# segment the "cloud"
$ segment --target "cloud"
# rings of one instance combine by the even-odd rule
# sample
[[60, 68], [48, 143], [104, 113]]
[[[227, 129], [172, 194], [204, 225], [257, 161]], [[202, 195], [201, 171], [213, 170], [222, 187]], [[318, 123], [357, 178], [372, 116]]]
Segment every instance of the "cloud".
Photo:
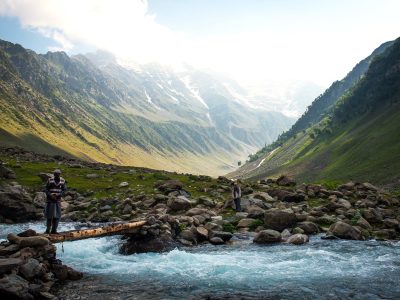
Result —
[[162, 61], [172, 61], [179, 56], [179, 49], [173, 45], [181, 44], [181, 39], [179, 35], [160, 25], [155, 20], [155, 16], [147, 13], [148, 9], [147, 1], [133, 0], [120, 0], [116, 1], [102, 0], [5, 0], [0, 5], [0, 14], [19, 17], [22, 26], [36, 30], [45, 36], [53, 39], [59, 44], [58, 48], [68, 51], [78, 44], [82, 44], [109, 51], [125, 59], [132, 58], [139, 62], [146, 62], [155, 60]]

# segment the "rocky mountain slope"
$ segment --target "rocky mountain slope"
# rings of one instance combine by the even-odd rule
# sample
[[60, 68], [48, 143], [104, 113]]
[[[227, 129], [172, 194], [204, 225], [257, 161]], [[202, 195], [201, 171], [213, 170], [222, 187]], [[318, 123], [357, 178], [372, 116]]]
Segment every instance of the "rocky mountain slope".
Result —
[[251, 160], [238, 170], [230, 174], [231, 177], [260, 178], [286, 173], [295, 176], [298, 180], [330, 182], [340, 182], [350, 178], [357, 180], [367, 180], [379, 184], [400, 186], [398, 171], [400, 159], [400, 141], [399, 137], [400, 127], [399, 113], [400, 109], [400, 39], [393, 42], [384, 44], [380, 47], [368, 58], [356, 66], [343, 81], [334, 83], [325, 93], [315, 100], [308, 110], [289, 131], [284, 134], [275, 142], [254, 155]]
[[69, 57], [63, 51], [39, 55], [17, 44], [0, 41], [0, 109], [2, 121], [0, 128], [0, 144], [10, 146], [20, 146], [43, 153], [68, 155], [94, 161], [151, 167], [161, 169], [186, 171], [216, 175], [229, 171], [248, 153], [273, 140], [281, 132], [289, 127], [293, 120], [278, 112], [258, 111], [237, 100], [227, 87], [210, 75], [187, 68], [180, 73], [158, 65], [146, 65], [136, 69], [121, 66], [111, 55], [102, 53]]

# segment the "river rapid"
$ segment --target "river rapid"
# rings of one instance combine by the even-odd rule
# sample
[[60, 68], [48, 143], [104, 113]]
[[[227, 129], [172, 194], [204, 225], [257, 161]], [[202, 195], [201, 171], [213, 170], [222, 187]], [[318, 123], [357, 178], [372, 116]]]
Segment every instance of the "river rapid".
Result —
[[[400, 299], [400, 242], [323, 240], [318, 236], [312, 236], [308, 244], [300, 246], [282, 244], [267, 246], [255, 245], [247, 236], [236, 236], [231, 244], [221, 246], [203, 245], [192, 248], [180, 248], [163, 254], [149, 253], [126, 256], [117, 253], [121, 241], [120, 235], [57, 244], [58, 249], [57, 256], [66, 264], [85, 273], [84, 279], [59, 287], [58, 296], [63, 299], [239, 299]], [[5, 238], [8, 232], [20, 232], [31, 227], [39, 232], [44, 231], [44, 225], [40, 223], [28, 223], [11, 225], [0, 224], [0, 238]], [[74, 229], [75, 223], [62, 223], [60, 230]]]

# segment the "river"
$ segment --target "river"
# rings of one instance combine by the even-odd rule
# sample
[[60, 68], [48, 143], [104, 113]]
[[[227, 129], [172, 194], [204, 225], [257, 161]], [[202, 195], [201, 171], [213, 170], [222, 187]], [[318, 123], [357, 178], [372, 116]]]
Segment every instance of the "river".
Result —
[[[150, 253], [126, 256], [118, 254], [118, 248], [121, 241], [119, 235], [58, 244], [58, 256], [64, 263], [84, 272], [85, 276], [81, 281], [69, 283], [61, 288], [58, 295], [63, 299], [234, 299], [400, 299], [400, 242], [323, 240], [318, 236], [312, 236], [309, 244], [298, 246], [281, 244], [269, 246], [261, 246], [253, 244], [250, 238], [243, 237], [235, 238], [232, 244], [221, 246], [203, 245], [193, 248], [183, 248], [160, 254]], [[4, 238], [8, 232], [19, 232], [30, 227], [39, 232], [45, 230], [41, 222], [28, 224], [8, 225], [0, 224], [0, 238]], [[61, 223], [61, 230], [72, 229], [75, 223]]]

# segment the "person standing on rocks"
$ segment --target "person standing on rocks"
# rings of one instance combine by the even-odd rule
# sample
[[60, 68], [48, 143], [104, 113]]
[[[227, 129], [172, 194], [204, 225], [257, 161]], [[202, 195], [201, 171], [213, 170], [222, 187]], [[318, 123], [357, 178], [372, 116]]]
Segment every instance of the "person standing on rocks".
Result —
[[47, 201], [44, 213], [47, 220], [46, 225], [46, 229], [45, 234], [58, 234], [57, 229], [61, 215], [61, 198], [64, 194], [66, 190], [66, 184], [65, 179], [61, 177], [61, 171], [57, 168], [53, 173], [54, 176], [48, 179], [45, 190], [47, 197]]
[[232, 183], [232, 197], [234, 201], [235, 205], [235, 208], [237, 212], [240, 212], [241, 210], [241, 204], [240, 206], [241, 198], [241, 189], [239, 185], [238, 181], [236, 181]]

